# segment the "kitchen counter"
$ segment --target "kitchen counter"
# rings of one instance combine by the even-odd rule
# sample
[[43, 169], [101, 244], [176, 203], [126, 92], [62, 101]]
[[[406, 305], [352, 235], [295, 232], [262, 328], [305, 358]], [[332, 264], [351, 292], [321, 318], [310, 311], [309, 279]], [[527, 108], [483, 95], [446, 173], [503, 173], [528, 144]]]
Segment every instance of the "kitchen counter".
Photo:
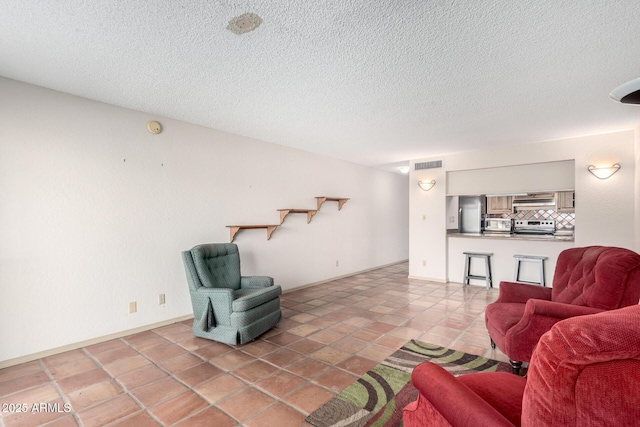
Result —
[[551, 235], [538, 235], [516, 234], [513, 233], [509, 234], [500, 234], [466, 233], [453, 232], [447, 233], [447, 237], [462, 238], [494, 239], [513, 240], [538, 241], [559, 242], [574, 242], [574, 235], [561, 235], [557, 236]]
[[[551, 286], [558, 256], [563, 250], [574, 247], [575, 243], [573, 236], [560, 236], [520, 235], [508, 234], [504, 236], [484, 235], [477, 233], [449, 233], [447, 241], [447, 280], [451, 282], [462, 283], [465, 266], [465, 259], [464, 252], [485, 252], [492, 253], [491, 266], [494, 287], [499, 287], [500, 281], [514, 281], [515, 254], [525, 255], [544, 256], [549, 258], [545, 261], [545, 281]], [[526, 281], [539, 281], [539, 266], [534, 263], [524, 262], [520, 271], [520, 279]], [[484, 264], [476, 260], [471, 263], [471, 273], [480, 275], [484, 274]], [[484, 281], [472, 280], [472, 285], [485, 286]]]

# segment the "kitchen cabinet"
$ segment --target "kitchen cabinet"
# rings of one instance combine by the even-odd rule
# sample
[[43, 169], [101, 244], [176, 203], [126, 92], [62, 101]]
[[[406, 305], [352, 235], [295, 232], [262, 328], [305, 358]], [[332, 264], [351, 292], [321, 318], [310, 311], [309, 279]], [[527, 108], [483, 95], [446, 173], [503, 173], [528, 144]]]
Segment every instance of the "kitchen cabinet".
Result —
[[487, 196], [487, 208], [486, 212], [489, 214], [495, 214], [512, 213], [512, 206], [513, 196]]
[[556, 211], [564, 213], [571, 213], [575, 212], [575, 191], [564, 191], [562, 192], [558, 192], [556, 196], [556, 200], [557, 206]]

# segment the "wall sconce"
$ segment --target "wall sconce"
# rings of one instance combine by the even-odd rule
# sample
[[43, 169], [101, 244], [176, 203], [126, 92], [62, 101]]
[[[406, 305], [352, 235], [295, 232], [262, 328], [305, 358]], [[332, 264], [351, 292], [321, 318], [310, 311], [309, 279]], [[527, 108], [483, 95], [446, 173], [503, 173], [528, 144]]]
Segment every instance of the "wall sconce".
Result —
[[410, 167], [408, 166], [400, 166], [402, 167], [398, 167], [399, 171], [404, 174], [408, 174], [410, 169]]
[[593, 165], [588, 165], [588, 170], [595, 176], [600, 179], [608, 179], [620, 169], [622, 165], [616, 163], [609, 167], [597, 167]]
[[418, 181], [418, 185], [425, 191], [429, 191], [436, 183], [435, 179], [430, 181]]

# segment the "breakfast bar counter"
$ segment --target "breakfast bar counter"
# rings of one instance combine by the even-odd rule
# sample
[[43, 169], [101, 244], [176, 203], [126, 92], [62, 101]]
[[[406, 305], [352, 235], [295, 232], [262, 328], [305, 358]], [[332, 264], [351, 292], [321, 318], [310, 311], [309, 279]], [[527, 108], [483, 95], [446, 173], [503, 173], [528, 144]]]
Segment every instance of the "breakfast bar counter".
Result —
[[[486, 235], [478, 233], [449, 233], [447, 241], [447, 278], [448, 282], [463, 283], [465, 266], [465, 257], [464, 252], [477, 252], [492, 253], [491, 260], [492, 280], [494, 288], [498, 288], [500, 281], [513, 281], [516, 261], [514, 255], [542, 256], [548, 258], [545, 262], [545, 281], [547, 286], [551, 286], [557, 258], [561, 251], [574, 247], [574, 236], [534, 235], [507, 234], [501, 235]], [[520, 279], [526, 281], [539, 281], [539, 268], [531, 263], [524, 263], [520, 271]], [[471, 265], [471, 275], [484, 275], [484, 265], [478, 262]], [[471, 285], [486, 286], [483, 280], [473, 280]]]
[[538, 235], [507, 233], [500, 234], [498, 233], [467, 233], [453, 232], [447, 234], [447, 237], [460, 238], [489, 239], [499, 239], [518, 240], [535, 241], [558, 242], [574, 242], [574, 235]]

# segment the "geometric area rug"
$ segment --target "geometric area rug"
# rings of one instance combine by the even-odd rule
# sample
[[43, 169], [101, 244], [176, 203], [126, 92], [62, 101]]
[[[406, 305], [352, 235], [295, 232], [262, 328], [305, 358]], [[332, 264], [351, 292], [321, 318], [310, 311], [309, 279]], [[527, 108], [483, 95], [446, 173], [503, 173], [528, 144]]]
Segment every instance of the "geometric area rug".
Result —
[[493, 372], [498, 371], [511, 372], [510, 364], [414, 340], [411, 340], [381, 363], [373, 368], [321, 407], [309, 415], [305, 421], [317, 427], [354, 427], [377, 426], [383, 427], [402, 426], [402, 409], [408, 404], [417, 399], [418, 393], [411, 383], [411, 373], [418, 364], [427, 361], [438, 364], [455, 376], [475, 372]]

